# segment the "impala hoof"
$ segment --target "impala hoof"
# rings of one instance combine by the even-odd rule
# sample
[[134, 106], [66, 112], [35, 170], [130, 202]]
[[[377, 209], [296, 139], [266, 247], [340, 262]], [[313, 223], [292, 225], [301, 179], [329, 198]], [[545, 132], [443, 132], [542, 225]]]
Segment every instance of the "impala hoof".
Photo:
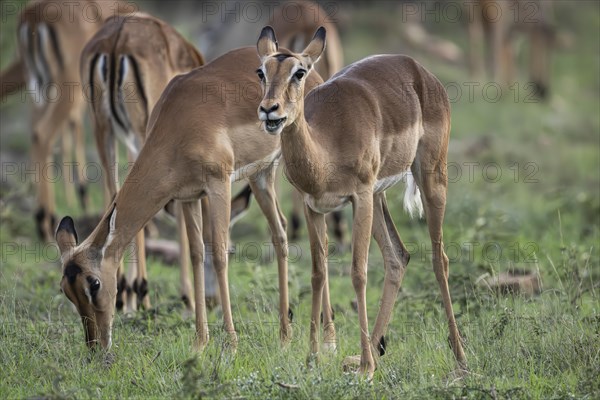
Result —
[[292, 325], [287, 323], [287, 327], [283, 327], [283, 325], [280, 329], [280, 338], [281, 346], [283, 347], [287, 347], [291, 342], [293, 338], [293, 334]]
[[331, 354], [335, 354], [337, 351], [337, 344], [334, 339], [333, 341], [324, 341], [322, 344], [322, 350], [324, 353]]
[[358, 375], [364, 376], [368, 381], [372, 381], [375, 368], [375, 364], [373, 359], [366, 362], [362, 362], [361, 356], [349, 356], [345, 358], [342, 364], [342, 368], [344, 372], [349, 373], [354, 373]]

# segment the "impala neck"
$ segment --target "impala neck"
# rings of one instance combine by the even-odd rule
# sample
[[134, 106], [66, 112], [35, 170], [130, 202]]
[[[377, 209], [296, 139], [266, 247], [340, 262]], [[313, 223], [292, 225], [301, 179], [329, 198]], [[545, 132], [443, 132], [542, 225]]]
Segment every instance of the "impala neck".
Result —
[[282, 152], [286, 167], [286, 172], [292, 183], [304, 193], [315, 194], [321, 191], [321, 183], [325, 182], [331, 161], [328, 154], [324, 151], [318, 142], [318, 136], [314, 134], [314, 131], [305, 119], [303, 106], [296, 120], [283, 130], [281, 140]]
[[102, 246], [104, 254], [103, 258], [116, 261], [108, 264], [116, 269], [126, 250], [138, 232], [143, 229], [145, 225], [170, 199], [168, 195], [169, 191], [165, 184], [168, 178], [160, 176], [155, 167], [153, 172], [145, 172], [149, 166], [141, 165], [138, 159], [112, 204], [101, 223], [108, 228], [108, 234]]

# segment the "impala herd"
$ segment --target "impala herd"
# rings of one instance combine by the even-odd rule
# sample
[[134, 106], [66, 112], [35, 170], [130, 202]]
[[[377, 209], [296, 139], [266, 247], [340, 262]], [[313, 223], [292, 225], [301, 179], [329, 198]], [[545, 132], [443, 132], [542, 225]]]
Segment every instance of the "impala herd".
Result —
[[[60, 251], [63, 276], [59, 286], [81, 315], [87, 346], [109, 350], [116, 305], [135, 311], [137, 304], [149, 308], [143, 226], [175, 199], [181, 247], [182, 296], [188, 299], [188, 309], [195, 312], [196, 334], [194, 348], [200, 352], [209, 340], [205, 294], [205, 265], [216, 273], [228, 348], [235, 352], [237, 338], [231, 307], [228, 279], [229, 230], [231, 222], [249, 203], [231, 200], [231, 182], [246, 181], [269, 225], [278, 263], [280, 340], [283, 346], [293, 337], [288, 295], [288, 256], [287, 223], [279, 205], [275, 185], [277, 166], [281, 163], [302, 204], [310, 242], [312, 265], [312, 298], [309, 359], [317, 359], [320, 350], [336, 351], [336, 334], [328, 284], [326, 215], [350, 204], [353, 210], [351, 246], [351, 279], [357, 297], [361, 355], [346, 359], [371, 380], [379, 357], [385, 353], [385, 334], [410, 256], [399, 235], [388, 208], [385, 191], [402, 180], [407, 186], [403, 204], [408, 213], [426, 217], [433, 250], [432, 261], [448, 322], [450, 343], [460, 372], [465, 374], [467, 365], [452, 307], [448, 284], [449, 264], [444, 250], [442, 229], [447, 191], [446, 161], [450, 129], [450, 107], [444, 87], [431, 73], [410, 57], [399, 55], [375, 55], [342, 68], [341, 44], [334, 24], [321, 18], [305, 18], [292, 25], [276, 12], [260, 33], [256, 46], [233, 49], [206, 63], [200, 53], [167, 23], [144, 13], [120, 13], [120, 6], [102, 10], [109, 17], [93, 23], [81, 18], [35, 19], [50, 1], [32, 1], [21, 15], [18, 28], [20, 59], [3, 72], [2, 82], [15, 82], [14, 86], [2, 85], [2, 97], [26, 84], [32, 90], [51, 83], [79, 82], [91, 92], [59, 101], [34, 103], [32, 162], [43, 164], [49, 161], [54, 143], [62, 130], [63, 154], [84, 165], [82, 114], [87, 103], [92, 116], [96, 146], [104, 171], [106, 208], [100, 222], [86, 239], [79, 242], [72, 217], [63, 217], [55, 231], [54, 200], [50, 183], [39, 182], [37, 219], [40, 238], [50, 241], [53, 234]], [[368, 254], [371, 235], [383, 254], [385, 273], [382, 296], [373, 331], [369, 330], [366, 296]], [[119, 190], [118, 143], [123, 144], [133, 165]], [[138, 255], [124, 278], [122, 261], [126, 247], [135, 240]], [[316, 3], [299, 2], [312, 15], [327, 15]], [[83, 207], [87, 204], [83, 173], [79, 171], [78, 189]], [[193, 273], [193, 290], [187, 276], [189, 256]], [[73, 187], [66, 188], [67, 201], [74, 202]], [[52, 1], [66, 12], [69, 1]], [[84, 0], [101, 8], [109, 2]], [[251, 95], [230, 95], [240, 88]]]

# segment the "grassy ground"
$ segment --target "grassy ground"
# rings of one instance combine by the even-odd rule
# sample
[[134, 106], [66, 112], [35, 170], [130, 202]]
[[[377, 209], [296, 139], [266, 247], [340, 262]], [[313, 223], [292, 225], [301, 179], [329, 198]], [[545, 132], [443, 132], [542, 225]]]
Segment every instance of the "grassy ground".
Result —
[[[553, 63], [552, 97], [547, 103], [527, 102], [527, 91], [522, 84], [518, 95], [506, 88], [498, 102], [487, 101], [479, 86], [470, 100], [464, 83], [469, 80], [462, 66], [450, 66], [417, 52], [412, 52], [449, 87], [462, 87], [462, 97], [453, 92], [453, 127], [449, 161], [450, 184], [445, 225], [445, 244], [451, 261], [450, 282], [457, 318], [463, 337], [471, 374], [460, 383], [446, 380], [454, 365], [447, 341], [447, 328], [429, 256], [430, 245], [424, 221], [410, 220], [401, 210], [402, 187], [392, 188], [388, 194], [397, 226], [412, 256], [388, 333], [388, 353], [381, 360], [372, 385], [341, 371], [343, 357], [359, 352], [358, 319], [350, 304], [354, 297], [349, 275], [350, 255], [335, 252], [330, 259], [330, 281], [339, 342], [337, 355], [324, 355], [318, 367], [305, 369], [310, 302], [310, 256], [306, 239], [294, 244], [290, 266], [290, 299], [294, 314], [294, 340], [286, 350], [278, 346], [276, 266], [269, 255], [267, 227], [255, 204], [233, 233], [237, 248], [230, 262], [231, 297], [240, 344], [235, 357], [223, 352], [219, 310], [210, 313], [211, 343], [201, 355], [191, 354], [194, 322], [183, 318], [178, 296], [178, 271], [152, 260], [149, 269], [153, 309], [130, 316], [117, 315], [114, 328], [115, 364], [106, 369], [99, 355], [89, 355], [84, 345], [82, 327], [68, 300], [57, 290], [61, 273], [55, 247], [36, 242], [32, 215], [33, 189], [22, 176], [9, 174], [8, 164], [25, 160], [28, 143], [26, 124], [27, 108], [14, 99], [0, 110], [2, 170], [0, 239], [2, 251], [0, 271], [0, 398], [131, 398], [223, 398], [596, 398], [600, 397], [600, 261], [598, 246], [600, 234], [599, 55], [600, 9], [597, 3], [579, 1], [576, 8], [568, 3], [557, 3], [558, 25], [572, 34], [575, 43], [557, 53]], [[350, 61], [375, 52], [409, 51], [395, 40], [398, 16], [386, 11], [348, 11], [352, 22], [342, 37]], [[476, 285], [477, 278], [513, 268], [538, 271], [542, 279], [542, 294], [530, 298], [518, 295], [502, 296]], [[369, 264], [368, 302], [371, 327], [376, 314], [383, 275], [381, 256], [373, 242]], [[430, 22], [429, 28], [462, 44], [465, 39], [462, 25]], [[9, 18], [2, 24], [2, 67], [14, 51], [9, 39], [15, 21]], [[58, 189], [59, 216], [80, 212], [66, 208]], [[95, 208], [102, 203], [98, 184], [93, 191]], [[289, 192], [283, 189], [283, 207], [290, 208]], [[375, 14], [382, 20], [375, 28], [370, 22]]]

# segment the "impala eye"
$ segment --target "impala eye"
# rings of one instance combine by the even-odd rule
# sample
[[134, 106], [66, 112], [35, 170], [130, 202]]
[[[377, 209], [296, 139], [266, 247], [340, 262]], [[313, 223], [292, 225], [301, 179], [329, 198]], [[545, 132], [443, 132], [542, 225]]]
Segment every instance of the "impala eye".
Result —
[[99, 280], [96, 278], [94, 279], [93, 279], [89, 282], [90, 284], [90, 291], [93, 293], [97, 292], [100, 288], [101, 285]]
[[257, 69], [257, 71], [256, 72], [260, 80], [260, 81], [264, 81], [265, 77], [264, 73], [261, 69]]
[[302, 80], [306, 74], [306, 71], [301, 69], [302, 70], [298, 70], [294, 75], [294, 77], [298, 80]]

